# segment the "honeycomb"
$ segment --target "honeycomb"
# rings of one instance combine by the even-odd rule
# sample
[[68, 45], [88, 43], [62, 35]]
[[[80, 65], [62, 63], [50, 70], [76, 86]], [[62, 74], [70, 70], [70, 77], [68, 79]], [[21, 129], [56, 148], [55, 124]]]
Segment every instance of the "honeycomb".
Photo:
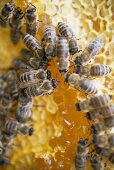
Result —
[[[56, 78], [59, 82], [58, 88], [50, 96], [37, 97], [33, 100], [35, 105], [41, 105], [41, 107], [33, 107], [33, 112], [32, 117], [29, 123], [34, 127], [35, 131], [34, 135], [31, 137], [26, 137], [21, 135], [17, 136], [14, 140], [14, 144], [13, 148], [9, 149], [8, 155], [11, 159], [11, 166], [4, 168], [7, 170], [25, 170], [34, 170], [36, 167], [36, 170], [74, 170], [73, 162], [74, 163], [75, 150], [77, 142], [80, 138], [91, 138], [90, 129], [89, 131], [90, 122], [85, 118], [85, 114], [83, 113], [76, 112], [74, 105], [77, 101], [83, 99], [85, 96], [85, 94], [74, 89], [70, 87], [64, 83], [64, 76], [59, 73], [55, 62], [50, 62], [49, 69], [53, 70], [52, 76]], [[24, 11], [28, 2], [30, 2], [37, 7], [37, 11], [39, 20], [43, 20], [43, 23], [39, 23], [39, 30], [37, 38], [42, 37], [42, 32], [46, 24], [50, 24], [51, 20], [53, 25], [56, 26], [58, 21], [62, 21], [68, 23], [73, 30], [76, 35], [78, 42], [79, 49], [83, 50], [90, 41], [97, 37], [101, 38], [104, 44], [104, 47], [100, 53], [96, 56], [95, 61], [90, 61], [95, 63], [108, 64], [112, 69], [111, 75], [104, 78], [98, 78], [94, 81], [97, 83], [100, 93], [105, 92], [113, 95], [114, 91], [114, 72], [113, 70], [114, 64], [114, 1], [112, 0], [53, 0], [14, 0], [15, 4], [21, 7]], [[11, 66], [12, 59], [18, 56], [20, 49], [24, 46], [21, 39], [18, 45], [13, 45], [10, 40], [9, 29], [5, 28], [5, 29], [0, 28], [0, 69], [4, 70]], [[0, 9], [8, 1], [4, 0], [5, 1], [0, 1]], [[109, 166], [107, 169], [112, 169], [114, 168]]]

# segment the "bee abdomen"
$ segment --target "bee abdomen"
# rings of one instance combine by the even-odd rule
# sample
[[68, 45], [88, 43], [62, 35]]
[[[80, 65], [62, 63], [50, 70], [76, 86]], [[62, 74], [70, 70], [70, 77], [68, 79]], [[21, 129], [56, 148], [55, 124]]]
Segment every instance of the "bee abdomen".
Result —
[[31, 116], [31, 110], [29, 109], [32, 109], [28, 107], [30, 106], [21, 106], [23, 107], [18, 107], [16, 114], [16, 118], [18, 122], [23, 123], [27, 122], [28, 120]]
[[93, 83], [94, 82], [92, 82], [88, 79], [84, 79], [80, 80], [80, 86], [81, 90], [82, 90], [86, 93], [92, 94], [96, 94], [98, 91], [96, 87]]
[[97, 66], [92, 66], [90, 70], [91, 77], [92, 76], [101, 76], [109, 74], [111, 70], [108, 66], [102, 65], [95, 65]]
[[8, 120], [6, 121], [4, 126], [6, 131], [10, 133], [13, 133], [18, 132], [19, 128], [19, 126], [18, 122], [15, 122], [13, 121]]
[[49, 26], [49, 27], [46, 28], [44, 33], [44, 37], [45, 41], [50, 42], [50, 41], [55, 42], [56, 40], [56, 32], [54, 28], [54, 27]]
[[110, 105], [112, 106], [108, 106], [101, 108], [99, 112], [100, 112], [100, 113], [104, 118], [107, 117], [114, 115], [114, 105]]
[[58, 24], [59, 33], [60, 31], [61, 35], [66, 36], [64, 37], [71, 38], [73, 35], [73, 33], [71, 29], [69, 28], [71, 27], [67, 27], [69, 26], [64, 23], [60, 22]]
[[33, 51], [34, 54], [39, 58], [43, 57], [44, 53], [43, 48], [42, 47], [32, 35], [28, 34], [24, 34], [23, 36], [23, 40], [26, 46], [32, 51]]
[[21, 34], [20, 35], [20, 30], [15, 29], [11, 29], [10, 35], [11, 37], [11, 42], [12, 40], [13, 44], [17, 44], [20, 38]]
[[62, 58], [67, 58], [69, 54], [69, 47], [67, 39], [63, 37], [60, 37], [57, 43], [57, 57]]
[[98, 108], [108, 105], [109, 101], [110, 103], [111, 97], [111, 96], [107, 94], [104, 94], [99, 96], [93, 97], [90, 99], [90, 105], [94, 108]]
[[76, 170], [85, 170], [86, 168], [86, 157], [76, 155], [75, 162], [75, 166]]

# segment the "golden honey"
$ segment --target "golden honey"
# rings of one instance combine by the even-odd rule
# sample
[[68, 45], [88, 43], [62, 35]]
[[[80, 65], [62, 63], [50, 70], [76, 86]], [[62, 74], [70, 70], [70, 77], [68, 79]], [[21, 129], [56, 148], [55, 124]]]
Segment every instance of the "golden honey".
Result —
[[[73, 170], [74, 159], [76, 148], [77, 141], [81, 138], [91, 138], [91, 134], [89, 129], [90, 123], [86, 118], [84, 113], [76, 112], [75, 107], [75, 102], [85, 97], [85, 94], [74, 89], [68, 86], [64, 81], [64, 76], [59, 73], [58, 70], [56, 61], [51, 61], [48, 69], [52, 70], [52, 77], [57, 78], [59, 85], [52, 95], [48, 95], [50, 96], [37, 97], [33, 100], [35, 105], [43, 105], [43, 107], [33, 107], [33, 112], [32, 117], [29, 123], [34, 127], [35, 131], [34, 135], [31, 137], [26, 137], [19, 134], [14, 140], [14, 144], [13, 148], [9, 149], [8, 155], [11, 160], [11, 166], [4, 169], [8, 170], [12, 169], [21, 170], [35, 170], [31, 168], [36, 168], [36, 170], [59, 170], [57, 169], [66, 170]], [[96, 56], [95, 61], [90, 61], [95, 63], [108, 64], [112, 69], [111, 75], [104, 78], [99, 78], [95, 79], [95, 83], [97, 83], [100, 93], [105, 92], [110, 94], [114, 93], [113, 87], [114, 82], [113, 71], [114, 61], [113, 56], [114, 58], [114, 1], [112, 0], [66, 0], [52, 0], [14, 0], [15, 4], [21, 7], [24, 11], [27, 5], [27, 2], [31, 2], [37, 7], [37, 11], [39, 20], [43, 20], [43, 22], [39, 24], [39, 31], [36, 37], [40, 40], [43, 36], [43, 31], [44, 27], [52, 22], [53, 26], [57, 26], [57, 22], [61, 21], [65, 22], [69, 24], [73, 30], [78, 40], [78, 44], [79, 48], [83, 50], [90, 41], [97, 37], [101, 38], [104, 44], [103, 50]], [[11, 43], [10, 39], [9, 28], [0, 28], [0, 69], [2, 70], [6, 69], [11, 66], [12, 59], [19, 56], [19, 52], [22, 47], [24, 47], [22, 40], [16, 46]], [[9, 1], [0, 1], [0, 7], [2, 8], [3, 4]], [[106, 169], [114, 169], [109, 167]]]

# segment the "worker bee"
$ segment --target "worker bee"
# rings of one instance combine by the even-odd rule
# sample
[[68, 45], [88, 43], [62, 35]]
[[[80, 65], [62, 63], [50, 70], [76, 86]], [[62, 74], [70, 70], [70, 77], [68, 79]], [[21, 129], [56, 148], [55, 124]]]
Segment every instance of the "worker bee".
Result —
[[23, 41], [27, 48], [30, 49], [37, 58], [42, 60], [44, 56], [44, 50], [42, 46], [40, 44], [32, 35], [25, 33], [26, 34], [22, 33], [22, 35]]
[[54, 27], [50, 26], [46, 27], [46, 28], [44, 32], [44, 39], [46, 43], [45, 46], [45, 51], [46, 57], [49, 61], [51, 59], [55, 56], [55, 52], [56, 40], [56, 31]]
[[23, 13], [19, 7], [18, 6], [15, 10], [11, 20], [10, 27], [10, 34], [11, 40], [13, 44], [17, 44], [21, 36], [22, 23], [23, 15], [24, 17]]
[[6, 119], [8, 114], [8, 112], [9, 112], [12, 105], [12, 98], [10, 94], [6, 93], [1, 97], [0, 102], [0, 116], [2, 117], [0, 117], [2, 121], [3, 124]]
[[26, 31], [27, 33], [33, 35], [31, 36], [35, 36], [38, 30], [37, 21], [37, 15], [35, 14], [36, 10], [36, 7], [32, 5], [32, 7], [30, 6], [27, 7], [25, 15], [26, 25]]
[[19, 58], [15, 58], [14, 60], [13, 58], [12, 65], [13, 63], [13, 68], [17, 71], [23, 71], [21, 72], [25, 71], [29, 71], [34, 69], [29, 65], [26, 64], [23, 60]]
[[18, 99], [18, 103], [17, 108], [15, 115], [17, 121], [21, 123], [24, 123], [28, 121], [28, 120], [31, 116], [32, 112], [31, 113], [32, 105], [33, 103], [31, 98], [26, 97], [22, 94], [20, 94]]
[[95, 146], [96, 153], [101, 155], [102, 156], [106, 158], [113, 164], [114, 164], [114, 152], [111, 151], [110, 148], [101, 147], [97, 146]]
[[106, 128], [103, 122], [99, 122], [93, 125], [91, 125], [91, 129], [90, 127], [92, 133], [95, 134], [100, 134], [105, 133], [103, 132], [107, 129]]
[[18, 86], [17, 75], [16, 71], [12, 69], [13, 70], [9, 70], [7, 74], [7, 86], [6, 91], [11, 94], [12, 98], [17, 98], [18, 96]]
[[109, 117], [114, 115], [114, 105], [107, 105], [109, 106], [105, 106], [99, 109], [95, 109], [91, 110], [88, 112], [86, 114], [87, 119], [91, 120], [103, 118]]
[[52, 78], [51, 77], [51, 72], [50, 71], [46, 71], [42, 69], [38, 69], [40, 70], [33, 70], [19, 74], [19, 87], [22, 88], [26, 88], [30, 86], [39, 82], [40, 83], [42, 83], [44, 80]]
[[95, 57], [96, 54], [100, 51], [103, 46], [103, 44], [99, 38], [96, 38], [96, 39], [89, 43], [89, 45], [83, 50], [85, 51], [82, 51], [81, 55], [75, 58], [74, 62], [77, 64], [82, 65], [82, 64], [87, 62], [91, 59]]
[[5, 4], [1, 11], [0, 18], [0, 24], [3, 28], [4, 27], [8, 26], [9, 22], [9, 20], [11, 16], [12, 15], [14, 10], [14, 6], [15, 6], [13, 2], [12, 1], [10, 2]]
[[31, 66], [33, 69], [37, 70], [38, 69], [42, 69], [40, 68], [44, 69], [47, 69], [47, 62], [42, 59], [40, 59], [36, 58], [32, 52], [30, 50], [26, 49], [22, 49], [20, 52], [21, 56], [24, 61], [25, 63], [26, 61], [26, 64]]
[[59, 31], [62, 36], [66, 37], [69, 43], [69, 48], [70, 54], [74, 55], [74, 54], [78, 52], [77, 42], [76, 37], [75, 37], [73, 32], [71, 28], [66, 24], [61, 22], [60, 23], [59, 21], [57, 26]]
[[105, 170], [104, 169], [103, 163], [102, 163], [100, 158], [98, 156], [94, 155], [92, 155], [92, 157], [91, 155], [89, 159], [91, 164], [92, 170], [99, 170], [97, 169], [101, 170]]
[[69, 56], [69, 46], [66, 38], [64, 37], [59, 37], [59, 38], [56, 45], [56, 51], [58, 59], [58, 67], [60, 72], [62, 73], [66, 73], [68, 70], [70, 65]]
[[86, 158], [88, 151], [88, 147], [87, 149], [88, 144], [86, 139], [80, 139], [78, 142], [76, 155], [75, 158], [75, 167], [77, 170], [81, 170], [86, 168]]
[[40, 85], [35, 84], [35, 85], [29, 87], [24, 90], [24, 94], [29, 97], [39, 96], [49, 94], [53, 92], [54, 88], [58, 87], [57, 86], [57, 81], [54, 79], [50, 79], [52, 80], [44, 80], [42, 84]]
[[0, 75], [0, 98], [4, 95], [6, 86], [7, 86], [7, 77], [4, 75]]
[[75, 107], [76, 105], [76, 110], [81, 111], [88, 111], [94, 109], [98, 109], [108, 105], [110, 102], [112, 98], [112, 96], [107, 94], [104, 94], [96, 96], [89, 98], [91, 99], [87, 99], [78, 103], [76, 103], [76, 104]]
[[111, 71], [110, 67], [106, 65], [94, 65], [89, 67], [87, 64], [86, 66], [80, 65], [76, 65], [75, 68], [75, 73], [76, 73], [82, 76], [84, 75], [85, 76], [93, 76], [91, 77], [100, 76], [104, 76], [108, 75]]
[[114, 149], [114, 134], [109, 134], [105, 135], [107, 134], [95, 135], [94, 133], [93, 138], [93, 140], [92, 140], [95, 146], [96, 145], [100, 147], [105, 147], [109, 148]]
[[4, 123], [4, 128], [6, 132], [12, 134], [16, 134], [20, 132], [25, 135], [27, 135], [31, 136], [33, 133], [34, 129], [32, 127], [24, 125], [24, 126], [19, 123], [19, 122], [12, 120], [6, 120], [5, 125]]
[[75, 73], [71, 73], [73, 74], [67, 74], [65, 80], [68, 84], [76, 89], [83, 91], [86, 93], [91, 94], [96, 94], [98, 91], [92, 80], [90, 80], [87, 78], [81, 78]]

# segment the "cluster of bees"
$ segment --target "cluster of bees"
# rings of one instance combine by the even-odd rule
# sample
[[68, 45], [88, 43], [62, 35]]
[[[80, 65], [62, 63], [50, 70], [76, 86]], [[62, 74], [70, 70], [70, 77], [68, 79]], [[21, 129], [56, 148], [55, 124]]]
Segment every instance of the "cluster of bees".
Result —
[[[1, 127], [1, 141], [0, 164], [4, 165], [8, 163], [8, 161], [5, 157], [6, 148], [8, 147], [13, 137], [14, 137], [19, 133], [31, 136], [34, 131], [32, 127], [25, 124], [30, 118], [32, 113], [31, 110], [33, 106], [33, 97], [51, 94], [56, 88], [58, 84], [57, 80], [52, 78], [51, 75], [52, 70], [48, 70], [48, 65], [49, 61], [54, 59], [57, 60], [57, 65], [60, 73], [64, 74], [65, 81], [70, 86], [76, 89], [84, 92], [89, 95], [92, 94], [89, 98], [76, 104], [76, 110], [81, 111], [85, 111], [87, 119], [92, 120], [96, 120], [96, 123], [91, 126], [93, 141], [92, 141], [95, 146], [96, 153], [107, 158], [114, 164], [114, 155], [113, 151], [114, 143], [114, 138], [113, 134], [106, 133], [113, 127], [114, 123], [114, 119], [113, 115], [114, 111], [114, 107], [112, 103], [112, 97], [107, 94], [97, 95], [98, 91], [99, 91], [93, 82], [92, 79], [97, 77], [109, 75], [112, 69], [106, 65], [94, 64], [87, 64], [90, 60], [95, 58], [96, 54], [102, 49], [103, 45], [102, 41], [98, 38], [89, 43], [83, 51], [78, 49], [77, 40], [71, 28], [66, 24], [60, 21], [57, 25], [57, 28], [51, 25], [46, 25], [44, 31], [43, 39], [39, 42], [35, 37], [38, 31], [38, 21], [36, 13], [36, 7], [31, 4], [28, 4], [25, 13], [11, 1], [9, 3], [5, 4], [1, 11], [0, 16], [0, 25], [3, 27], [9, 26], [11, 40], [13, 44], [17, 44], [21, 37], [26, 48], [21, 49], [19, 57], [15, 58], [12, 63], [12, 68], [9, 69], [5, 75], [1, 75], [0, 80], [0, 105]], [[103, 166], [99, 157], [95, 155], [91, 156], [88, 156], [88, 143], [86, 139], [80, 139], [77, 146], [77, 150], [75, 160], [75, 168], [78, 170], [84, 170], [86, 166], [86, 161], [87, 157], [91, 162], [92, 170], [103, 169]], [[69, 70], [72, 61], [74, 64], [74, 70], [71, 74]], [[26, 25], [26, 34], [22, 30], [24, 20]], [[14, 116], [8, 115], [10, 112], [14, 112]], [[69, 57], [72, 55], [73, 56], [73, 60]], [[58, 29], [59, 35], [56, 34]]]

